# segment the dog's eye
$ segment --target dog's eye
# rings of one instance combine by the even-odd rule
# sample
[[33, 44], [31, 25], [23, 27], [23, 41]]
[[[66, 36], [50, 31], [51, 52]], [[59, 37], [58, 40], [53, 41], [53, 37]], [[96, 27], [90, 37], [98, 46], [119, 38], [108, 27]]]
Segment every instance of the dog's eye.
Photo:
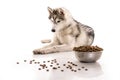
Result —
[[60, 21], [57, 21], [57, 23], [60, 23]]

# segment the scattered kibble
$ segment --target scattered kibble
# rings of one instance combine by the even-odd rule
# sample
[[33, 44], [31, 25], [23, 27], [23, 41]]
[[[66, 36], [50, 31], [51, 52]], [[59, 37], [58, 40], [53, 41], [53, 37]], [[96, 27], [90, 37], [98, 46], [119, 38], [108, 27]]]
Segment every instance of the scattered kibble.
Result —
[[60, 68], [60, 66], [57, 67]]
[[29, 64], [32, 64], [32, 61], [30, 61]]
[[66, 64], [63, 64], [63, 66], [66, 66]]
[[48, 72], [49, 72], [49, 69], [45, 70]]
[[53, 65], [50, 65], [51, 68]]
[[85, 71], [88, 71], [88, 69], [85, 69]]
[[53, 69], [58, 69], [55, 67], [53, 67]]
[[19, 64], [19, 62], [16, 63]]
[[34, 62], [34, 64], [37, 64], [37, 62]]
[[42, 62], [45, 63], [45, 61]]
[[67, 62], [70, 63], [70, 61]]
[[71, 71], [74, 71], [72, 68]]
[[64, 70], [61, 70], [62, 73]]
[[[62, 68], [65, 67], [67, 70], [70, 70], [71, 72], [77, 72], [83, 69], [84, 71], [88, 71], [88, 69], [85, 66], [81, 66], [81, 68], [78, 68], [76, 69], [77, 66], [78, 66], [76, 63], [70, 61], [68, 61], [65, 63], [61, 65], [59, 64], [59, 62], [58, 63], [56, 59], [53, 59], [53, 60], [43, 61], [43, 63], [40, 63], [40, 61], [36, 61], [34, 58], [33, 60], [29, 60], [29, 61], [26, 60], [23, 60], [24, 62], [28, 62], [28, 64], [33, 64], [34, 65], [35, 64], [35, 65], [39, 65], [39, 67], [38, 70], [45, 70], [46, 69], [46, 72], [49, 72], [50, 70], [49, 69], [53, 69], [53, 70], [60, 70], [61, 72], [64, 72], [64, 69], [62, 69], [60, 70], [60, 68]], [[16, 64], [19, 64], [19, 62], [16, 62]], [[45, 63], [49, 63], [49, 65]], [[61, 66], [63, 66], [61, 67]], [[34, 63], [34, 64], [33, 63]], [[51, 67], [51, 68], [50, 68]]]
[[74, 70], [74, 72], [77, 72], [77, 70]]
[[27, 60], [24, 60], [25, 63]]
[[85, 68], [83, 65], [82, 68]]
[[38, 70], [41, 70], [41, 68], [38, 68]]
[[55, 64], [58, 65], [59, 65], [59, 63]]
[[35, 59], [31, 60], [34, 61], [35, 61]]
[[78, 70], [81, 70], [79, 67]]

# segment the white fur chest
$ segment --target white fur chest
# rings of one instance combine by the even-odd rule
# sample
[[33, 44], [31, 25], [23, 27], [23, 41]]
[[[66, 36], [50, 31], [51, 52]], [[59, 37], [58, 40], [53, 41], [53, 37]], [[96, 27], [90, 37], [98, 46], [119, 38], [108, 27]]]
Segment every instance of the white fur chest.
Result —
[[62, 32], [57, 32], [56, 35], [57, 38], [61, 44], [71, 44], [71, 41], [72, 43], [74, 39], [72, 35], [68, 34], [64, 31], [60, 31]]

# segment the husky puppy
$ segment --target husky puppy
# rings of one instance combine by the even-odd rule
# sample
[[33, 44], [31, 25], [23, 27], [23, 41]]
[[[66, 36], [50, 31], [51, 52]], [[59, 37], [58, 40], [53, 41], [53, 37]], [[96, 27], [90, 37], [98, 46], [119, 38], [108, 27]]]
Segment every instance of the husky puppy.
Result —
[[57, 8], [53, 9], [49, 7], [48, 8], [49, 16], [49, 20], [52, 22], [53, 26], [51, 30], [53, 33], [54, 31], [54, 38], [52, 42], [53, 43], [51, 43], [48, 45], [42, 48], [37, 49], [33, 50], [33, 53], [36, 54], [42, 54], [53, 53], [57, 52], [72, 51], [73, 47], [83, 46], [90, 45], [93, 43], [94, 37], [94, 30], [90, 27], [81, 23], [76, 21], [72, 16], [68, 10], [64, 8]]

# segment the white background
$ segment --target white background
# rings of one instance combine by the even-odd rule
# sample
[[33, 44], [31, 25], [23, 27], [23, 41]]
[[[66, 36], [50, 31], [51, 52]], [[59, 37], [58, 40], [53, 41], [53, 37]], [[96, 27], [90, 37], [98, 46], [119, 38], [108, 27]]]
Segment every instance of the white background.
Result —
[[[61, 78], [60, 80], [120, 80], [120, 61], [120, 53], [119, 49], [120, 41], [119, 35], [120, 33], [119, 29], [120, 25], [120, 4], [119, 0], [0, 0], [0, 80], [53, 80], [58, 80], [59, 76]], [[32, 54], [32, 50], [36, 48], [38, 48], [42, 46], [40, 42], [40, 40], [45, 39], [50, 39], [52, 38], [52, 34], [51, 29], [52, 25], [48, 19], [48, 15], [47, 8], [49, 6], [53, 8], [58, 7], [64, 7], [68, 9], [72, 14], [74, 18], [84, 24], [91, 26], [95, 31], [95, 39], [93, 45], [97, 45], [104, 48], [104, 50], [102, 56], [98, 62], [98, 63], [102, 69], [103, 73], [102, 74], [102, 78], [100, 75], [99, 77], [95, 76], [91, 78], [87, 78], [86, 76], [82, 76], [80, 75], [76, 77], [76, 74], [72, 74], [73, 78], [66, 78], [69, 77], [69, 74], [66, 76], [60, 76], [64, 74], [55, 73], [57, 74], [52, 73], [52, 79], [51, 76], [50, 78], [51, 73], [47, 73], [43, 72], [45, 74], [39, 73], [37, 74], [36, 70], [32, 69], [31, 68], [30, 66], [26, 65], [26, 66], [21, 64], [20, 66], [16, 65], [16, 61], [21, 61], [25, 59], [34, 59], [32, 58], [43, 60], [52, 59], [61, 56], [63, 60], [63, 62], [67, 59], [63, 59], [67, 57], [69, 55], [65, 53], [57, 54], [52, 54], [41, 56], [33, 56]], [[73, 56], [72, 53], [69, 56]], [[99, 71], [97, 70], [97, 68], [95, 72]], [[49, 77], [48, 77], [44, 75], [48, 75]], [[90, 74], [86, 74], [84, 75], [88, 75]], [[96, 73], [91, 73], [94, 74]]]

